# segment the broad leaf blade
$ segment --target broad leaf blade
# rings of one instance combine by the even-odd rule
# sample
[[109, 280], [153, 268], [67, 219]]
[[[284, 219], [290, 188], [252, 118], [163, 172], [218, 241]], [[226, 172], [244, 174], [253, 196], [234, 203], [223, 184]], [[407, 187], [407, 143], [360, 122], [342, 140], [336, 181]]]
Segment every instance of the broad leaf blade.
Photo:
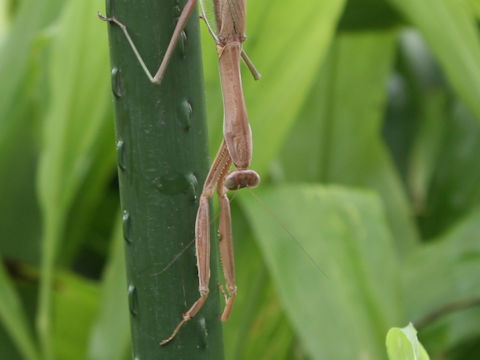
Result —
[[[398, 269], [392, 242], [379, 201], [370, 194], [333, 187], [325, 188], [317, 186], [298, 185], [263, 189], [257, 192], [267, 207], [274, 210], [276, 219], [258, 202], [251, 197], [245, 196], [241, 200], [255, 233], [264, 257], [284, 306], [297, 333], [312, 358], [319, 359], [352, 359], [361, 354], [367, 358], [381, 358], [384, 353], [384, 336], [388, 328], [400, 320], [402, 305], [398, 297], [399, 289]], [[285, 226], [309, 255], [305, 254], [285, 230]], [[339, 338], [349, 346], [338, 346]], [[314, 259], [316, 266], [311, 263], [309, 256]]]
[[335, 183], [373, 188], [379, 193], [385, 203], [389, 222], [398, 247], [405, 253], [415, 244], [417, 237], [416, 230], [411, 217], [411, 210], [402, 184], [381, 135], [382, 120], [385, 110], [387, 83], [392, 69], [395, 47], [395, 33], [391, 31], [377, 32], [341, 32], [336, 38], [323, 65], [316, 77], [318, 80], [309, 97], [300, 116], [282, 150], [282, 163], [285, 178], [290, 181], [307, 181]]
[[244, 214], [240, 211], [236, 201], [232, 201], [232, 211], [235, 252], [236, 282], [238, 287], [238, 295], [235, 301], [235, 306], [230, 318], [224, 325], [224, 339], [227, 359], [236, 360], [245, 360], [256, 358], [268, 360], [291, 359], [290, 355], [295, 336], [292, 328], [286, 317], [275, 290], [250, 227]]
[[437, 318], [430, 318], [431, 313], [448, 305], [470, 299], [480, 298], [480, 280], [478, 276], [480, 272], [480, 243], [477, 238], [480, 231], [480, 211], [477, 210], [443, 236], [417, 249], [407, 260], [403, 265], [405, 297], [408, 317], [424, 326]]

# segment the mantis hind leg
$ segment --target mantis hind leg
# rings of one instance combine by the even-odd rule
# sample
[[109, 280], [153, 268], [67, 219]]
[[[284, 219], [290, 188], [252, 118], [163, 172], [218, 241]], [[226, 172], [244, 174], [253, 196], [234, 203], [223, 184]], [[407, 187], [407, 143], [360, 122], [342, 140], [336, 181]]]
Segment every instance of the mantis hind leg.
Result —
[[200, 296], [190, 308], [187, 312], [183, 314], [182, 319], [175, 328], [169, 337], [161, 341], [161, 346], [169, 343], [177, 334], [183, 325], [194, 317], [200, 310], [203, 306], [208, 296], [209, 291], [210, 269], [210, 231], [209, 200], [213, 195], [218, 184], [223, 184], [223, 181], [232, 163], [225, 141], [223, 141], [206, 178], [200, 199], [197, 214], [195, 228], [195, 238], [197, 265], [199, 284], [199, 290]]
[[160, 342], [160, 345], [164, 345], [170, 342], [177, 334], [182, 326], [196, 315], [203, 306], [208, 296], [209, 292], [210, 266], [210, 235], [209, 212], [209, 204], [208, 202], [210, 193], [201, 196], [196, 222], [196, 253], [199, 282], [199, 290], [200, 296], [190, 308], [187, 312], [183, 314], [182, 319], [175, 328], [170, 336]]

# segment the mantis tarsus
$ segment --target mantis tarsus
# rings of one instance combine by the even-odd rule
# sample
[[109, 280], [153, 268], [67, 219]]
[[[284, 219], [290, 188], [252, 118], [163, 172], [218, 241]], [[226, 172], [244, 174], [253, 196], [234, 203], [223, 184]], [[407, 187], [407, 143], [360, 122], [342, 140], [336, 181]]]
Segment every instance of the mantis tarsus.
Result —
[[[210, 266], [210, 237], [209, 200], [217, 190], [220, 205], [219, 232], [220, 237], [219, 246], [226, 286], [226, 290], [221, 289], [225, 296], [225, 306], [220, 318], [223, 322], [228, 320], [237, 292], [235, 276], [230, 208], [229, 200], [226, 194], [227, 190], [236, 190], [246, 187], [256, 187], [261, 179], [256, 172], [248, 169], [252, 156], [252, 139], [242, 87], [240, 68], [240, 58], [244, 60], [255, 78], [261, 77], [241, 46], [246, 39], [245, 30], [246, 0], [214, 0], [215, 15], [218, 31], [217, 35], [207, 19], [202, 0], [200, 0], [202, 12], [201, 18], [206, 22], [210, 33], [216, 41], [224, 106], [223, 140], [207, 176], [200, 198], [195, 227], [195, 240], [200, 296], [183, 317], [170, 336], [159, 344], [164, 345], [172, 340], [184, 324], [195, 316], [205, 303], [209, 292]], [[162, 61], [155, 75], [152, 76], [135, 46], [125, 26], [115, 18], [99, 17], [103, 20], [115, 23], [121, 28], [147, 76], [152, 83], [160, 84], [179, 38], [196, 4], [196, 0], [188, 0], [182, 11]], [[230, 172], [231, 163], [235, 164], [236, 170]]]

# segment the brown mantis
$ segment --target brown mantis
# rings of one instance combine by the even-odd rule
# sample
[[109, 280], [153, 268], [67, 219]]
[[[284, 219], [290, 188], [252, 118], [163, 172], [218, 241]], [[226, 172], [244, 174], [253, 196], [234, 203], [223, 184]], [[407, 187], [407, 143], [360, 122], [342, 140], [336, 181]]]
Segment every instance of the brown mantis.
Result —
[[[224, 106], [223, 140], [209, 171], [200, 197], [195, 226], [195, 242], [200, 296], [183, 317], [170, 336], [161, 342], [162, 346], [174, 338], [182, 326], [196, 315], [205, 303], [209, 293], [210, 265], [210, 231], [209, 200], [217, 190], [220, 205], [219, 228], [220, 241], [219, 246], [226, 286], [226, 290], [221, 289], [225, 296], [225, 307], [220, 317], [222, 321], [228, 321], [237, 292], [235, 276], [230, 207], [229, 200], [226, 194], [227, 190], [236, 190], [246, 187], [256, 187], [261, 179], [256, 172], [248, 169], [252, 156], [252, 137], [242, 87], [240, 68], [240, 59], [243, 59], [256, 79], [261, 77], [243, 49], [242, 44], [246, 39], [245, 28], [246, 0], [214, 0], [215, 15], [218, 31], [216, 35], [207, 19], [203, 2], [200, 0], [202, 14], [210, 33], [216, 41]], [[134, 44], [125, 26], [115, 18], [107, 18], [99, 15], [100, 19], [117, 24], [121, 28], [147, 76], [152, 83], [160, 84], [179, 38], [196, 4], [196, 0], [188, 0], [182, 11], [163, 59], [154, 77], [149, 71]], [[231, 163], [235, 164], [236, 170], [230, 172]]]

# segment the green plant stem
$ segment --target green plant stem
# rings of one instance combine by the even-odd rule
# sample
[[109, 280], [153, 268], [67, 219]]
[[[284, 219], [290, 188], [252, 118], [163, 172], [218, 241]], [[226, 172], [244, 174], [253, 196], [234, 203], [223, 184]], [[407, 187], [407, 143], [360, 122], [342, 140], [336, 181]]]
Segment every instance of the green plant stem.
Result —
[[[186, 324], [172, 342], [160, 347], [159, 342], [168, 337], [188, 309], [198, 297], [198, 282], [194, 246], [176, 258], [194, 238], [194, 226], [199, 195], [208, 169], [208, 157], [198, 17], [193, 14], [177, 47], [161, 85], [154, 85], [149, 82], [120, 28], [114, 24], [109, 25], [112, 72], [112, 85], [116, 114], [116, 130], [119, 180], [126, 254], [129, 301], [134, 359], [223, 359], [222, 329], [218, 317], [220, 311], [216, 272], [216, 246], [212, 245], [212, 272], [210, 296], [204, 307], [195, 318]], [[126, 25], [133, 40], [151, 72], [155, 72], [164, 53], [183, 4], [173, 0], [111, 1], [107, 2], [107, 16], [113, 16]], [[161, 271], [173, 260], [177, 260], [165, 271]]]

